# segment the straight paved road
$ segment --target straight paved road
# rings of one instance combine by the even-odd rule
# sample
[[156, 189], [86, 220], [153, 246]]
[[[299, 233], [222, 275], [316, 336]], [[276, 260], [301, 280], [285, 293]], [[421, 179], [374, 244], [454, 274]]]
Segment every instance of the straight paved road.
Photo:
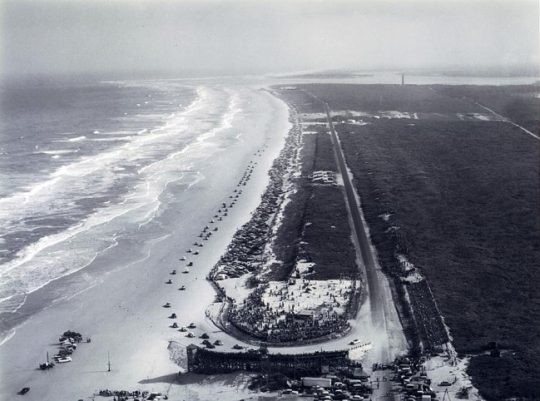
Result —
[[357, 200], [345, 160], [340, 142], [332, 121], [330, 111], [328, 104], [324, 102], [325, 111], [327, 115], [328, 123], [333, 144], [340, 172], [343, 178], [344, 187], [353, 223], [355, 234], [357, 237], [361, 252], [361, 257], [365, 267], [368, 283], [371, 302], [372, 314], [378, 315], [384, 314], [379, 301], [380, 293], [380, 284], [377, 275], [377, 264], [375, 261], [374, 256], [371, 250], [370, 243], [365, 225], [361, 215], [360, 206]]
[[[361, 258], [365, 268], [371, 312], [373, 326], [378, 329], [385, 329], [385, 301], [382, 297], [381, 283], [377, 272], [378, 264], [375, 260], [371, 247], [370, 240], [367, 233], [367, 228], [361, 214], [360, 204], [357, 198], [345, 160], [339, 138], [335, 130], [332, 120], [329, 105], [325, 102], [323, 102], [326, 113], [332, 141], [338, 165], [339, 170], [343, 178], [344, 187], [353, 225], [354, 231], [360, 250]], [[382, 359], [386, 359], [387, 355], [381, 355]]]

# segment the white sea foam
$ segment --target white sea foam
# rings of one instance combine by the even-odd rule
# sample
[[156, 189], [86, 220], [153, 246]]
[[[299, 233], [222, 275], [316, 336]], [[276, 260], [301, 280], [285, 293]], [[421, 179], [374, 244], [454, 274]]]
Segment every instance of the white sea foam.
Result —
[[[230, 129], [237, 114], [241, 112], [238, 95], [233, 92], [202, 87], [197, 89], [197, 97], [185, 110], [172, 116], [161, 126], [149, 131], [141, 130], [141, 134], [121, 138], [128, 141], [96, 155], [83, 157], [54, 171], [48, 178], [6, 198], [0, 199], [0, 226], [13, 230], [22, 221], [49, 215], [54, 212], [67, 210], [75, 204], [74, 198], [92, 198], [96, 194], [106, 194], [122, 176], [135, 181], [130, 185], [131, 191], [120, 201], [104, 204], [76, 224], [59, 232], [43, 237], [19, 251], [14, 259], [0, 266], [0, 303], [5, 304], [23, 294], [30, 293], [59, 278], [88, 266], [98, 255], [116, 244], [116, 237], [133, 225], [139, 228], [151, 221], [160, 210], [161, 202], [160, 196], [170, 183], [186, 177], [180, 171], [193, 168], [199, 159], [207, 159], [221, 148], [210, 140]], [[136, 176], [127, 172], [126, 166], [139, 166]], [[204, 175], [190, 175], [193, 183], [204, 179]], [[220, 115], [219, 120], [213, 121], [207, 116]]]
[[80, 136], [72, 138], [71, 138], [61, 141], [72, 142], [80, 142], [85, 140], [88, 138], [85, 136]]
[[119, 136], [115, 137], [111, 137], [99, 138], [93, 138], [88, 140], [91, 142], [108, 142], [125, 141], [129, 141], [131, 137], [127, 136], [123, 136], [117, 137]]
[[55, 155], [60, 155], [76, 153], [80, 150], [78, 149], [61, 149], [57, 150], [43, 150], [34, 152], [34, 154], [38, 154]]
[[[134, 132], [128, 131], [108, 131], [106, 132], [95, 132], [93, 133], [97, 136], [110, 136], [108, 135], [115, 136], [120, 136], [125, 135], [130, 136], [134, 134]], [[140, 130], [145, 132], [148, 130], [146, 129], [142, 130]]]
[[12, 329], [8, 331], [0, 341], [0, 346], [1, 346], [6, 343], [16, 334], [16, 330], [14, 329]]

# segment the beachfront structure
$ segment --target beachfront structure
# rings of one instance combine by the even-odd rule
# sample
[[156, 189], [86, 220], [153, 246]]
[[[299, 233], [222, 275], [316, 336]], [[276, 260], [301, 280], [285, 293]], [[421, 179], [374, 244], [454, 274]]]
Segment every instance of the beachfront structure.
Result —
[[311, 180], [313, 183], [324, 184], [335, 184], [336, 182], [335, 176], [335, 172], [331, 171], [324, 171], [320, 170], [322, 171], [314, 171], [311, 176]]
[[208, 374], [226, 373], [235, 371], [266, 372], [279, 372], [293, 378], [297, 378], [309, 375], [321, 375], [324, 371], [337, 370], [352, 371], [362, 365], [350, 360], [348, 350], [309, 353], [303, 354], [269, 354], [265, 348], [257, 350], [250, 350], [246, 352], [223, 352], [205, 349], [193, 344], [186, 347], [189, 372]]

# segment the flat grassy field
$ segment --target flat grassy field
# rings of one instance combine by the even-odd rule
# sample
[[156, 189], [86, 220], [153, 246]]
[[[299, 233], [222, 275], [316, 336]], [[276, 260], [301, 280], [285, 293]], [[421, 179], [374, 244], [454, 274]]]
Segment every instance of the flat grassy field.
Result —
[[[497, 89], [497, 99], [490, 97], [494, 90], [483, 87], [464, 87], [319, 84], [298, 86], [296, 98], [306, 91], [327, 102], [332, 110], [378, 111], [395, 110], [416, 113], [432, 113], [431, 117], [416, 119], [366, 119], [367, 125], [336, 124], [349, 166], [354, 174], [373, 241], [378, 250], [383, 268], [391, 275], [396, 273], [396, 252], [404, 254], [426, 277], [458, 351], [473, 354], [469, 369], [474, 383], [486, 398], [497, 401], [512, 395], [540, 399], [540, 142], [508, 123], [498, 121], [462, 120], [456, 115], [466, 113], [489, 113], [473, 102], [480, 102], [509, 118], [518, 118], [532, 130], [540, 117], [529, 108], [514, 108], [516, 97], [537, 105], [531, 96], [515, 95], [516, 88]], [[502, 350], [501, 358], [482, 354], [490, 342], [496, 342]], [[302, 100], [301, 112], [322, 112], [314, 101]], [[516, 91], [524, 93], [538, 92], [537, 86]]]
[[540, 91], [540, 87], [536, 85], [491, 86], [435, 86], [434, 89], [442, 95], [445, 95], [459, 99], [464, 99], [479, 103], [523, 126], [536, 134], [540, 134]]
[[283, 222], [279, 229], [274, 245], [274, 251], [278, 259], [284, 263], [280, 268], [275, 267], [273, 278], [283, 280], [289, 276], [297, 258], [304, 259], [315, 264], [310, 279], [322, 280], [356, 276], [358, 271], [355, 261], [356, 255], [352, 242], [347, 210], [342, 189], [338, 186], [326, 185], [313, 185], [309, 177], [314, 171], [323, 170], [336, 172], [337, 168], [330, 137], [324, 130], [316, 134], [304, 135], [301, 154], [302, 166], [301, 176], [296, 182], [297, 188], [290, 201], [285, 208]]
[[[295, 105], [303, 112], [322, 112], [321, 104], [308, 96], [302, 96], [302, 91], [306, 91], [327, 102], [332, 110], [354, 110], [371, 112], [385, 110], [396, 110], [408, 112], [438, 113], [479, 112], [484, 111], [480, 107], [446, 95], [426, 86], [408, 85], [404, 86], [396, 85], [382, 85], [378, 84], [366, 85], [332, 84], [308, 84], [297, 86], [300, 90], [295, 94], [290, 95]], [[361, 92], [357, 89], [361, 87]]]

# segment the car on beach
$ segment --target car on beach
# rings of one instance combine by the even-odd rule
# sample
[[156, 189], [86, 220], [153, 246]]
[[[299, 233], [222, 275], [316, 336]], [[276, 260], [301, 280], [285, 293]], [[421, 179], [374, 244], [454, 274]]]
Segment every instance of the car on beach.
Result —
[[59, 350], [59, 355], [64, 356], [71, 355], [74, 351], [75, 350], [71, 348], [61, 347]]
[[55, 365], [54, 363], [50, 362], [46, 362], [39, 365], [40, 370], [45, 370], [53, 368]]
[[30, 388], [28, 387], [23, 387], [18, 393], [19, 395], [23, 395], [29, 392], [30, 390]]
[[187, 332], [189, 333], [185, 336], [189, 338], [193, 338], [195, 337], [193, 333], [191, 332]]
[[244, 349], [242, 348], [244, 347], [238, 344], [236, 344], [231, 348], [238, 350]]
[[172, 305], [168, 302], [164, 304], [163, 307], [166, 308], [170, 308], [171, 306]]
[[56, 358], [56, 361], [59, 363], [65, 363], [72, 362], [72, 358], [68, 356], [66, 356], [62, 357]]
[[189, 329], [193, 329], [197, 327], [196, 326], [193, 322], [191, 323], [187, 326]]
[[180, 291], [184, 291], [186, 289], [185, 285], [183, 285], [180, 287], [179, 288]]
[[164, 399], [162, 400], [166, 400], [169, 398], [165, 395], [162, 395], [162, 393], [150, 393], [146, 399], [147, 400], [151, 400], [151, 401], [155, 400], [159, 400]]

